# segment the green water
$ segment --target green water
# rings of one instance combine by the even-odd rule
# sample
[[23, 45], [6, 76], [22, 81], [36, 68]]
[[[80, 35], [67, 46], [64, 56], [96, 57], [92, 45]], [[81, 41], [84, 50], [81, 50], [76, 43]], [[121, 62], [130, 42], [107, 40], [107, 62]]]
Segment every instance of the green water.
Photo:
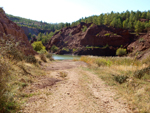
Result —
[[80, 57], [81, 56], [68, 55], [57, 55], [53, 54], [53, 58], [56, 60], [66, 60], [79, 59]]

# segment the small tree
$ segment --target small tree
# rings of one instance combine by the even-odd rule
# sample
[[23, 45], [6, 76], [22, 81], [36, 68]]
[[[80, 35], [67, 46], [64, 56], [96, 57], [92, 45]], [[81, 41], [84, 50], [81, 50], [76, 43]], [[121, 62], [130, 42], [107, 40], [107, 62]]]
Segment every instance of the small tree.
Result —
[[45, 50], [45, 46], [43, 45], [41, 41], [36, 41], [32, 43], [33, 48], [36, 52], [37, 51]]
[[135, 25], [135, 31], [136, 33], [140, 33], [142, 30], [142, 25], [140, 21], [137, 21]]

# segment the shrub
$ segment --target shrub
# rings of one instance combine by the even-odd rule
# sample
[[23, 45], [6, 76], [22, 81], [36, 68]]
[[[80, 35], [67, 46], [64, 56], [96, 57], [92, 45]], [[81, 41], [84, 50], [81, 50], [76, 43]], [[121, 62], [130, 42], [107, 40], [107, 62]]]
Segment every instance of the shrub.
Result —
[[42, 50], [38, 51], [39, 54], [46, 54], [48, 52], [44, 49], [40, 49]]
[[64, 78], [67, 77], [68, 73], [66, 72], [60, 72], [60, 77]]
[[85, 32], [87, 30], [87, 26], [83, 26], [82, 30], [81, 28], [82, 32]]
[[59, 48], [57, 46], [53, 45], [51, 48], [52, 53], [53, 52], [56, 52]]
[[17, 106], [18, 107], [16, 103], [13, 98], [13, 97], [10, 96], [10, 92], [9, 92], [10, 90], [7, 84], [10, 74], [10, 66], [8, 62], [7, 64], [7, 62], [1, 55], [0, 58], [0, 113], [8, 113], [13, 110], [17, 110]]
[[126, 55], [127, 54], [126, 49], [120, 48], [118, 50], [117, 48], [116, 55], [121, 56]]
[[47, 62], [45, 54], [40, 54], [40, 57], [42, 61]]
[[110, 36], [112, 34], [109, 33], [107, 33], [103, 36]]
[[150, 66], [147, 66], [149, 67], [139, 70], [135, 71], [133, 76], [139, 79], [140, 79], [146, 74], [150, 74]]
[[65, 51], [68, 52], [69, 52], [69, 49], [64, 47], [64, 48], [61, 49]]
[[95, 62], [99, 67], [102, 66], [110, 66], [111, 64], [112, 63], [108, 60], [101, 58], [97, 58], [95, 61]]
[[142, 37], [141, 39], [140, 37], [139, 42], [145, 42], [145, 41]]
[[35, 57], [36, 56], [30, 55], [25, 57], [25, 61], [29, 63], [35, 63], [33, 64], [37, 63], [37, 61]]
[[47, 53], [46, 56], [50, 61], [54, 60], [51, 53]]
[[32, 43], [33, 49], [36, 51], [45, 50], [45, 46], [43, 45], [41, 41], [36, 41]]
[[125, 82], [128, 77], [123, 75], [118, 75], [120, 76], [114, 76], [115, 81], [121, 84]]
[[75, 48], [74, 47], [73, 52], [76, 52], [78, 50]]

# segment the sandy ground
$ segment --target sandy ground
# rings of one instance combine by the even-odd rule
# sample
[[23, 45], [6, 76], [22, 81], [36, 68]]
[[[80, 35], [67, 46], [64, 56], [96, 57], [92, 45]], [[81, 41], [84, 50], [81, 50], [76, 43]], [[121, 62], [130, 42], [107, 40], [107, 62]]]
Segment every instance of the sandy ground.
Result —
[[[112, 88], [111, 87], [106, 85], [104, 81], [103, 81], [96, 75], [92, 74], [92, 72], [84, 70], [82, 67], [86, 67], [87, 66], [84, 62], [67, 60], [65, 61], [57, 61], [49, 64], [45, 64], [44, 69], [48, 76], [40, 78], [38, 82], [33, 84], [27, 91], [29, 93], [36, 94], [28, 98], [28, 99], [23, 111], [21, 112], [28, 113], [131, 113], [127, 105], [124, 101], [114, 99], [116, 94], [116, 91]], [[66, 76], [61, 76], [64, 74]], [[31, 89], [33, 90], [28, 90]]]

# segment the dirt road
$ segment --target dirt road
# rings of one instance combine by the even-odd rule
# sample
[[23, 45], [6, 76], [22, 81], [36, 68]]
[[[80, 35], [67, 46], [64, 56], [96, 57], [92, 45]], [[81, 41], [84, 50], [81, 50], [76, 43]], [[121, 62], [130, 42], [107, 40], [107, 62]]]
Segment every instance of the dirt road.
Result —
[[84, 69], [87, 65], [84, 62], [67, 60], [65, 61], [57, 61], [50, 64], [45, 64], [45, 68], [44, 68], [47, 75], [48, 76], [40, 78], [38, 82], [32, 86], [31, 86], [33, 90], [35, 91], [31, 92], [35, 94], [29, 98], [27, 102], [23, 111], [25, 113], [131, 113], [131, 112], [128, 108], [126, 103], [120, 100], [120, 101], [114, 99], [116, 94], [116, 91], [112, 88], [106, 85], [105, 82], [91, 72]]

